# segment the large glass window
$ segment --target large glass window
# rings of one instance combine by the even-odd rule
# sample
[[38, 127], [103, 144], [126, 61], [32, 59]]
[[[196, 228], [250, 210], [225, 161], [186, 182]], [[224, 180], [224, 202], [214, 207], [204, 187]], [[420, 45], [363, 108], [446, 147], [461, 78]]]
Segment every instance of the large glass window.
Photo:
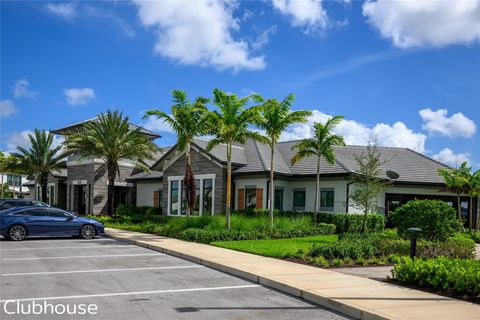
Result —
[[213, 184], [213, 180], [211, 179], [204, 179], [203, 182], [203, 214], [212, 214], [212, 208]]
[[306, 198], [306, 194], [305, 190], [294, 190], [293, 195], [293, 206], [297, 208], [304, 207], [305, 207]]
[[[200, 187], [200, 180], [196, 178], [195, 183], [195, 204], [193, 210], [192, 215], [199, 215], [200, 213], [200, 209], [199, 211], [200, 205], [200, 196], [201, 192]], [[188, 201], [186, 193], [185, 184], [181, 180], [182, 186], [182, 215], [186, 215], [188, 211]]]
[[178, 215], [179, 213], [179, 181], [171, 181], [170, 184], [170, 214], [173, 215]]
[[256, 208], [256, 189], [246, 189], [245, 192], [245, 209], [252, 209]]
[[334, 190], [321, 190], [320, 199], [320, 206], [322, 210], [333, 210], [334, 206]]
[[48, 188], [47, 197], [47, 201], [49, 205], [54, 206], [55, 202], [55, 187], [53, 186], [49, 186]]
[[10, 187], [11, 186], [19, 187], [21, 183], [21, 176], [19, 175], [8, 174], [7, 177], [7, 183]]

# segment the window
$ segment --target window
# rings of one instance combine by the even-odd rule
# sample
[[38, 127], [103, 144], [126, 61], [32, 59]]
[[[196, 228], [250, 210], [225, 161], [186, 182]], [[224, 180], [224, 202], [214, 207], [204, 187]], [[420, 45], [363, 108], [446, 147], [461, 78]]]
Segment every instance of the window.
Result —
[[7, 174], [7, 183], [9, 186], [13, 186], [18, 187], [21, 185], [21, 178], [23, 178], [19, 175]]
[[204, 179], [203, 182], [203, 214], [212, 214], [212, 204], [213, 184], [213, 180], [211, 179]]
[[256, 207], [256, 189], [245, 189], [245, 209], [251, 209], [251, 208], [255, 209]]
[[55, 201], [54, 192], [55, 188], [53, 185], [48, 187], [47, 198], [47, 203], [52, 206], [53, 206]]
[[274, 209], [281, 210], [283, 210], [283, 190], [281, 189], [277, 189], [275, 190], [274, 199]]
[[332, 189], [321, 189], [320, 200], [320, 209], [323, 210], [329, 211], [333, 211], [334, 205], [334, 190]]
[[49, 214], [52, 217], [64, 218], [68, 217], [68, 213], [67, 215], [63, 210], [49, 209], [48, 208]]
[[36, 208], [28, 210], [28, 211], [27, 215], [34, 216], [48, 216], [47, 211], [47, 209], [43, 208]]
[[[213, 214], [213, 206], [214, 200], [213, 196], [214, 192], [214, 182], [215, 174], [201, 174], [196, 176], [195, 183], [195, 204], [193, 210], [192, 215], [201, 215], [205, 214], [209, 215]], [[183, 181], [184, 177], [182, 176], [169, 177], [168, 202], [167, 208], [169, 205], [168, 215], [186, 215], [188, 210], [188, 201]]]
[[170, 214], [173, 215], [178, 215], [179, 213], [179, 181], [171, 181], [170, 184]]
[[15, 203], [11, 201], [6, 201], [4, 202], [0, 205], [0, 209], [3, 210], [9, 209], [15, 207], [16, 207]]
[[297, 208], [302, 207], [304, 208], [305, 207], [306, 199], [306, 194], [305, 190], [294, 190], [294, 194], [293, 192], [294, 197], [293, 202], [293, 206]]

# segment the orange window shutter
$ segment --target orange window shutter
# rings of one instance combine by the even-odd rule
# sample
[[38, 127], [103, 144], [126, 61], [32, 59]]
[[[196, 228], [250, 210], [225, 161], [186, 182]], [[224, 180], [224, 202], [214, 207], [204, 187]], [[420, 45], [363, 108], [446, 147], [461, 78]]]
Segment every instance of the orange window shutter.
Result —
[[238, 189], [238, 210], [242, 210], [244, 209], [245, 197], [245, 189]]
[[153, 207], [158, 207], [159, 201], [159, 193], [158, 191], [154, 191], [153, 196]]
[[257, 209], [261, 209], [263, 204], [263, 189], [261, 188], [257, 188], [256, 191], [256, 207]]

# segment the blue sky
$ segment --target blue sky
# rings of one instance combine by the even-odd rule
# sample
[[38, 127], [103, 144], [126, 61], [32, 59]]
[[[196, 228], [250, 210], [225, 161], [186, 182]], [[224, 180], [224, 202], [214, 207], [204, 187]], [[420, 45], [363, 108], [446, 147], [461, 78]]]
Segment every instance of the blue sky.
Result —
[[1, 138], [0, 149], [12, 152], [16, 145], [28, 145], [26, 135], [35, 128], [53, 129], [90, 118], [108, 109], [121, 109], [134, 122], [160, 132], [163, 137], [157, 141], [159, 145], [171, 145], [176, 139], [161, 122], [142, 119], [142, 112], [150, 108], [169, 109], [171, 89], [183, 89], [193, 98], [200, 95], [209, 97], [215, 87], [242, 95], [254, 92], [280, 99], [290, 93], [296, 93], [295, 109], [311, 109], [315, 112], [308, 124], [291, 127], [282, 139], [295, 139], [310, 136], [313, 121], [322, 121], [330, 115], [343, 115], [347, 118], [337, 130], [351, 144], [365, 144], [372, 139], [385, 146], [408, 147], [452, 165], [468, 160], [476, 167], [480, 167], [480, 141], [478, 131], [480, 120], [480, 1], [323, 1], [307, 0], [299, 1], [277, 0], [271, 1], [227, 2], [213, 1], [151, 2], [131, 1], [77, 2], [1, 1]]

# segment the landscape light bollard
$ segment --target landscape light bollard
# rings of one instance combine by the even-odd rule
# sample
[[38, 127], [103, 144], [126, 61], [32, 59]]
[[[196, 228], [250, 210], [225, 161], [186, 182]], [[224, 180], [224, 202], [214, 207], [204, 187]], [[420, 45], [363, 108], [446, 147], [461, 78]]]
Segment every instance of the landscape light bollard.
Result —
[[417, 235], [418, 234], [422, 231], [420, 228], [408, 228], [407, 230], [411, 233], [410, 242], [410, 258], [413, 259], [414, 259], [416, 255], [416, 251]]

